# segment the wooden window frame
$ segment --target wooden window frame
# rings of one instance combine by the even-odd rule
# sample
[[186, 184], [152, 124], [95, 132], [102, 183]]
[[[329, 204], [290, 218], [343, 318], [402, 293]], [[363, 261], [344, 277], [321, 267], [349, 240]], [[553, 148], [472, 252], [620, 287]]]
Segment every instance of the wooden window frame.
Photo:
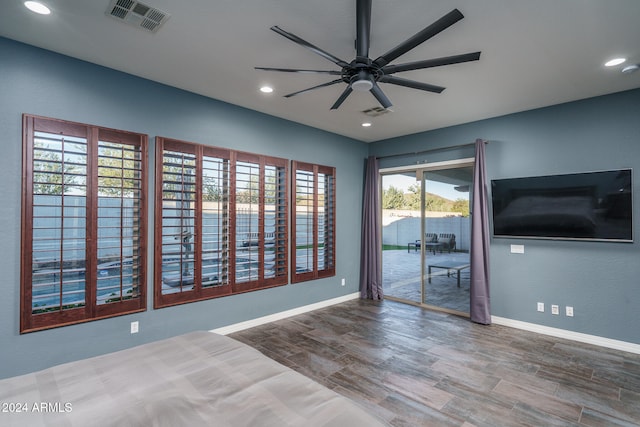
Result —
[[[157, 136], [155, 140], [156, 153], [155, 214], [154, 297], [154, 307], [159, 308], [214, 298], [288, 284], [288, 203], [289, 169], [288, 160], [279, 158], [215, 147]], [[165, 151], [191, 154], [195, 156], [196, 171], [195, 178], [196, 184], [193, 251], [193, 272], [191, 289], [183, 289], [183, 285], [179, 285], [180, 290], [173, 293], [163, 293], [163, 168]], [[220, 250], [226, 272], [218, 272], [220, 284], [210, 287], [203, 286], [201, 273], [202, 269], [203, 185], [203, 160], [205, 156], [228, 160], [228, 187], [223, 189], [228, 207], [228, 216], [225, 221], [226, 229]], [[241, 281], [236, 278], [237, 254], [242, 248], [242, 236], [238, 236], [236, 219], [237, 207], [237, 162], [247, 162], [259, 165], [260, 172], [258, 186], [259, 197], [258, 230], [255, 242], [249, 243], [256, 247], [258, 256], [257, 265], [258, 276], [256, 280]], [[284, 193], [281, 206], [284, 211], [277, 237], [276, 256], [280, 256], [279, 262], [280, 268], [279, 273], [272, 277], [265, 277], [265, 192], [265, 166], [272, 166], [280, 169], [284, 178]]]
[[[291, 191], [292, 230], [291, 259], [293, 264], [292, 271], [292, 283], [296, 283], [328, 277], [335, 276], [336, 242], [336, 189], [335, 168], [326, 166], [296, 161], [292, 161], [291, 185], [295, 189]], [[309, 247], [313, 265], [308, 271], [299, 271], [296, 265], [297, 247], [297, 220], [296, 215], [299, 207], [297, 201], [297, 171], [306, 172], [313, 175], [312, 207], [311, 211], [312, 219], [312, 248]], [[322, 213], [320, 208], [319, 183], [319, 176], [329, 177], [329, 183], [325, 182], [324, 201], [324, 242], [325, 251], [321, 253], [319, 240], [320, 236], [318, 230]], [[325, 256], [324, 266], [320, 265], [320, 256]], [[308, 211], [308, 204], [304, 209]]]
[[[21, 300], [20, 333], [24, 333], [139, 312], [146, 310], [146, 279], [147, 203], [146, 199], [147, 179], [148, 135], [32, 115], [23, 114], [23, 136], [21, 242]], [[80, 175], [85, 181], [86, 188], [84, 214], [81, 218], [85, 223], [84, 240], [84, 306], [66, 308], [61, 300], [59, 309], [33, 314], [34, 246], [34, 206], [40, 206], [34, 203], [34, 175], [37, 171], [34, 166], [35, 136], [37, 132], [61, 135], [61, 142], [66, 137], [86, 138], [86, 160], [85, 173]], [[136, 270], [132, 297], [124, 297], [122, 277], [120, 272], [120, 297], [101, 304], [97, 303], [99, 267], [99, 215], [98, 203], [99, 169], [106, 166], [99, 164], [99, 145], [102, 142], [128, 145], [139, 153], [139, 170], [135, 168], [133, 181], [138, 183], [138, 187], [134, 187], [139, 195], [132, 219], [137, 233], [131, 240], [138, 243], [131, 247], [138, 263], [131, 268]], [[59, 216], [61, 224], [67, 218], [62, 203]], [[123, 241], [120, 237], [120, 263], [124, 259], [122, 253]], [[59, 269], [62, 277], [65, 273], [61, 256]], [[61, 254], [63, 252], [64, 234], [60, 233]], [[125, 228], [120, 218], [120, 236]], [[66, 193], [62, 193], [61, 203], [65, 201]], [[64, 293], [60, 290], [61, 299]]]

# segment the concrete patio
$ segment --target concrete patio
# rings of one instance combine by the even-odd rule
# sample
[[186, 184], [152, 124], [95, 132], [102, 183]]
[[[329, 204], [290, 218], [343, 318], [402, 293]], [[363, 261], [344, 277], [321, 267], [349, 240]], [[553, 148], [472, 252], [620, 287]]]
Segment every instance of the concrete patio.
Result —
[[[446, 264], [450, 262], [454, 265], [469, 264], [469, 254], [465, 252], [450, 252], [426, 253], [425, 278], [426, 293], [424, 303], [438, 307], [465, 313], [469, 313], [469, 298], [470, 268], [460, 270], [460, 287], [457, 286], [457, 271], [438, 268], [433, 268], [431, 274], [431, 282], [429, 284], [428, 265]], [[382, 252], [383, 262], [383, 285], [385, 296], [394, 297], [415, 302], [421, 302], [420, 264], [420, 251], [394, 250], [386, 250]]]

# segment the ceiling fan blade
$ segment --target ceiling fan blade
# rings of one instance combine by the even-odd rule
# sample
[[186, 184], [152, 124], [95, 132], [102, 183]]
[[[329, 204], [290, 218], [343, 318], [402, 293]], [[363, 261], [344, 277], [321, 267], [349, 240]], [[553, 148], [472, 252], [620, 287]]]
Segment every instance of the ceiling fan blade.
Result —
[[347, 86], [347, 87], [331, 108], [331, 110], [334, 110], [339, 108], [340, 106], [346, 99], [351, 93], [354, 90], [349, 86]]
[[368, 61], [369, 52], [370, 36], [371, 14], [371, 10], [372, 0], [357, 0], [356, 11], [357, 28], [356, 39], [356, 52], [357, 58], [365, 59]]
[[296, 69], [280, 68], [258, 67], [253, 67], [257, 70], [273, 71], [282, 72], [298, 73], [319, 74], [342, 75], [342, 71], [324, 70], [318, 70]]
[[324, 87], [330, 86], [339, 83], [343, 82], [343, 80], [341, 79], [337, 79], [330, 82], [325, 83], [312, 87], [305, 89], [292, 93], [285, 95], [284, 96], [284, 97], [289, 98], [299, 94], [313, 90]]
[[380, 78], [378, 82], [388, 83], [410, 88], [412, 88], [436, 93], [440, 93], [446, 88], [439, 86], [433, 85], [415, 81], [397, 77], [385, 75]]
[[283, 30], [277, 26], [272, 26], [271, 30], [306, 48], [336, 64], [341, 67], [345, 67], [349, 66], [349, 64], [325, 51], [308, 42], [293, 34]]
[[449, 27], [464, 17], [458, 9], [455, 9], [446, 15], [402, 43], [381, 56], [373, 62], [378, 66], [383, 67], [402, 55]]
[[395, 65], [388, 65], [382, 68], [382, 71], [386, 74], [392, 74], [398, 72], [422, 69], [447, 65], [448, 65], [479, 60], [481, 52], [470, 53], [438, 58]]
[[383, 92], [376, 82], [373, 82], [373, 85], [370, 91], [373, 95], [384, 108], [390, 108], [392, 105], [391, 101], [388, 98]]

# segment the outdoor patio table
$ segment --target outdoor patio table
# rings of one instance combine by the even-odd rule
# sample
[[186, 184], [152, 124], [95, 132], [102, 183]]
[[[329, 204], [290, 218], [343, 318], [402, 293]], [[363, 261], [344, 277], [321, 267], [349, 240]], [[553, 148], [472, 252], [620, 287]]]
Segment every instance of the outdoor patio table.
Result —
[[458, 261], [442, 261], [435, 264], [428, 265], [428, 282], [431, 283], [431, 276], [432, 268], [438, 268], [447, 270], [447, 275], [449, 278], [451, 270], [455, 270], [457, 273], [457, 286], [460, 287], [460, 271], [470, 267], [470, 263], [461, 263]]

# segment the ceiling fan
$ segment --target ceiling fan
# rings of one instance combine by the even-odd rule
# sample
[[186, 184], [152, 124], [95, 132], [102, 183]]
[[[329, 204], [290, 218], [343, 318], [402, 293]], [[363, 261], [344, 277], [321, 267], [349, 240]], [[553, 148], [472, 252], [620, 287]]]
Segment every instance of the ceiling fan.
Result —
[[369, 58], [369, 50], [372, 0], [356, 0], [356, 58], [349, 63], [327, 52], [295, 35], [276, 26], [270, 27], [273, 31], [327, 59], [340, 67], [341, 71], [258, 67], [254, 68], [260, 70], [294, 73], [328, 74], [341, 77], [332, 81], [285, 95], [287, 98], [316, 89], [333, 85], [343, 82], [347, 84], [346, 88], [330, 109], [337, 109], [343, 103], [353, 90], [365, 92], [369, 90], [385, 109], [391, 107], [392, 103], [379, 87], [378, 83], [387, 83], [430, 92], [440, 93], [446, 88], [438, 86], [394, 76], [398, 72], [422, 69], [478, 60], [481, 52], [470, 53], [393, 65], [388, 65], [394, 60], [446, 29], [464, 17], [459, 10], [455, 9], [376, 59]]

